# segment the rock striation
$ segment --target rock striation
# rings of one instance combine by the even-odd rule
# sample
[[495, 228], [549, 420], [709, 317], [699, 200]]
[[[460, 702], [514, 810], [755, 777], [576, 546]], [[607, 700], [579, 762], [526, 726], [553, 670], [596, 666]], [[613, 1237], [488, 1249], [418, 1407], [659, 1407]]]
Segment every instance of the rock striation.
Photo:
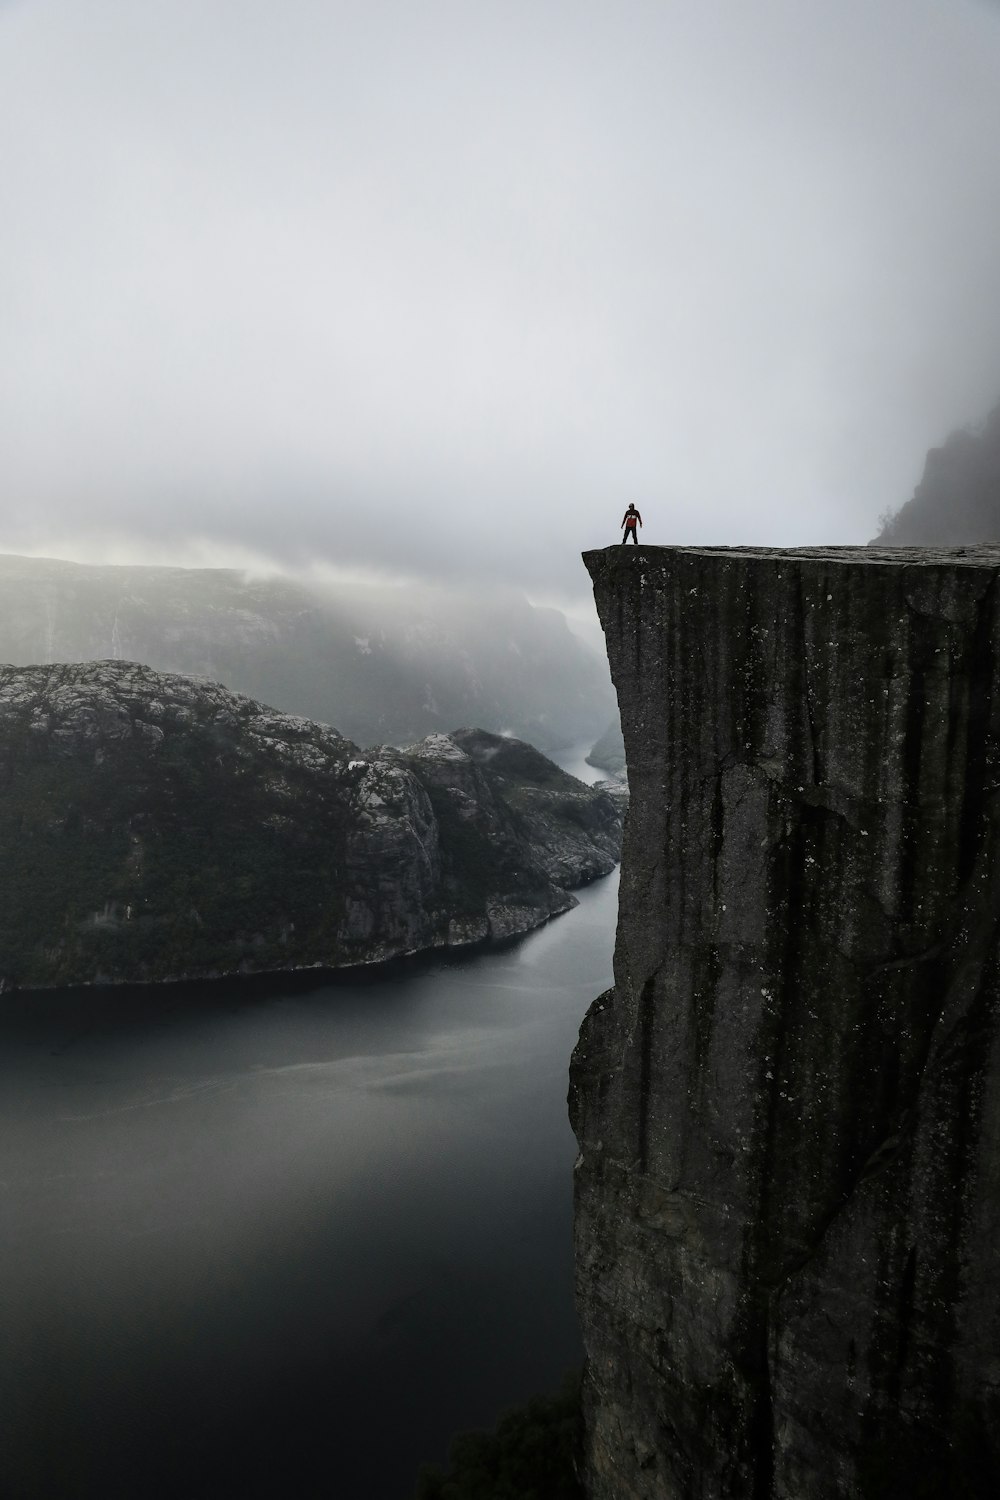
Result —
[[631, 796], [624, 843], [614, 989], [593, 1003], [571, 1063], [570, 1109], [580, 1151], [575, 1177], [578, 1305], [587, 1356], [585, 1485], [590, 1500], [906, 1500], [1000, 1493], [1000, 1069], [997, 1020], [1000, 945], [1000, 549], [672, 549], [647, 547], [586, 553], [621, 709]]
[[430, 737], [404, 751], [381, 747], [364, 751], [327, 726], [276, 711], [215, 684], [115, 661], [0, 670], [0, 989], [189, 978], [216, 974], [372, 963], [417, 950], [509, 937], [577, 904], [568, 889], [611, 871], [618, 859], [623, 812], [617, 801], [569, 776], [528, 745], [475, 729]]

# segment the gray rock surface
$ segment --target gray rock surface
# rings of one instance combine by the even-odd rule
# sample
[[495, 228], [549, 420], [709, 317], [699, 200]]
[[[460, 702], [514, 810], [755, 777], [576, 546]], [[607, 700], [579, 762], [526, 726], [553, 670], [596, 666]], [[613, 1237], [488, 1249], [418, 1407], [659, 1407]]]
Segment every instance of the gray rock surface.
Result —
[[571, 1068], [570, 1112], [581, 1150], [576, 1172], [577, 1295], [585, 1345], [586, 1487], [590, 1500], [899, 1500], [1000, 1494], [1000, 1063], [997, 1022], [1000, 957], [1000, 549], [639, 549], [587, 553], [622, 715], [631, 794], [624, 844], [614, 986], [588, 1012]]
[[108, 661], [0, 670], [0, 988], [191, 978], [214, 974], [370, 963], [422, 949], [509, 937], [577, 904], [568, 889], [611, 871], [619, 853], [622, 813], [616, 801], [568, 776], [528, 745], [477, 730], [432, 736], [407, 750], [361, 749], [327, 726], [274, 710], [211, 682]]

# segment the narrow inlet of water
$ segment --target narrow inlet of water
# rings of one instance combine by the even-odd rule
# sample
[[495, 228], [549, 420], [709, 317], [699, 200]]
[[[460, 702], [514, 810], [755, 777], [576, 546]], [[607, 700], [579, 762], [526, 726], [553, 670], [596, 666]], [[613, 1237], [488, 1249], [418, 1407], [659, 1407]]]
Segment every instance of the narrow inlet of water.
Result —
[[492, 1425], [500, 1411], [556, 1384], [581, 1358], [572, 1302], [571, 1177], [575, 1148], [566, 1117], [567, 1066], [587, 1004], [611, 982], [618, 874], [579, 892], [579, 908], [503, 950], [401, 963], [378, 973], [318, 983], [268, 982], [6, 996], [0, 1004], [0, 1342], [3, 1500], [296, 1495], [409, 1500], [421, 1461], [442, 1461], [455, 1430]]

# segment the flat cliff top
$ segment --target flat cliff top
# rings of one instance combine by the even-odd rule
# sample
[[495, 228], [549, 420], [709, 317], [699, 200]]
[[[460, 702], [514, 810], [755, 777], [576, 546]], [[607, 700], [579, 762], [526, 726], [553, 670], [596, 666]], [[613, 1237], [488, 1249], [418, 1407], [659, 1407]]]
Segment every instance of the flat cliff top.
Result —
[[583, 559], [591, 572], [598, 561], [610, 557], [660, 560], [674, 554], [738, 559], [826, 561], [845, 564], [936, 565], [1000, 569], [1000, 543], [950, 547], [890, 546], [826, 546], [787, 548], [740, 546], [662, 546], [642, 544], [625, 547], [618, 543], [604, 548], [583, 552]]

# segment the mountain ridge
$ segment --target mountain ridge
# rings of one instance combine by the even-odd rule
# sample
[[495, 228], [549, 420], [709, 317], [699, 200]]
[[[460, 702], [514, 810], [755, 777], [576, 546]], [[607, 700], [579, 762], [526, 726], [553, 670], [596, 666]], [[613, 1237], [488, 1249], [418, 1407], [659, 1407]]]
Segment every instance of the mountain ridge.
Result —
[[404, 744], [464, 722], [514, 734], [548, 750], [593, 739], [614, 711], [614, 697], [606, 661], [574, 634], [558, 610], [533, 606], [513, 588], [468, 592], [446, 587], [307, 583], [288, 577], [253, 578], [235, 569], [194, 569], [85, 564], [0, 554], [0, 659], [17, 666], [102, 659], [136, 660], [162, 671], [205, 677], [288, 712], [339, 725], [354, 742]]
[[1000, 403], [977, 428], [961, 428], [951, 434], [942, 445], [928, 450], [923, 473], [911, 499], [886, 518], [872, 545], [952, 545], [989, 543], [1000, 539]]
[[0, 987], [23, 988], [161, 980], [372, 963], [411, 952], [509, 938], [576, 904], [568, 888], [609, 872], [617, 861], [623, 813], [614, 799], [573, 779], [529, 745], [476, 729], [431, 736], [405, 750], [379, 746], [364, 750], [327, 725], [276, 710], [203, 679], [156, 672], [144, 664], [105, 662], [0, 668], [0, 929]]

